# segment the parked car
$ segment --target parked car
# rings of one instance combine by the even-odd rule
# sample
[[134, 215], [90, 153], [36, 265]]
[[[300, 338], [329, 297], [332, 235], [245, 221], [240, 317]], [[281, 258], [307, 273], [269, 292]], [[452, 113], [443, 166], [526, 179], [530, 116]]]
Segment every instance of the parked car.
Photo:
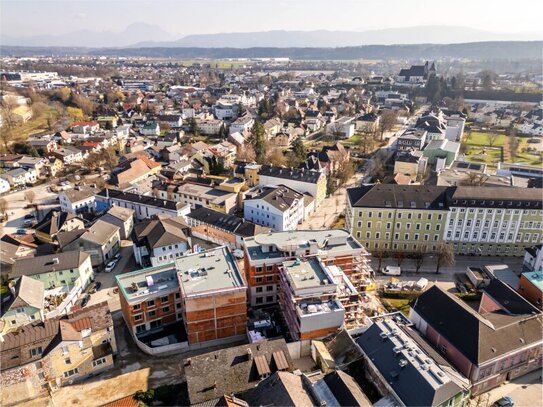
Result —
[[241, 259], [243, 259], [244, 255], [244, 253], [243, 251], [239, 249], [235, 249], [233, 252], [233, 254], [236, 258]]
[[113, 259], [114, 260], [118, 262], [121, 258], [121, 256], [120, 252], [116, 254]]
[[117, 263], [117, 261], [116, 260], [112, 260], [106, 264], [105, 271], [107, 273], [111, 272], [115, 267]]
[[35, 215], [31, 213], [30, 214], [26, 214], [24, 217], [25, 220], [33, 220], [35, 219]]
[[16, 234], [21, 235], [25, 235], [27, 231], [25, 228], [17, 228], [16, 230]]
[[400, 267], [392, 266], [387, 266], [382, 270], [383, 274], [387, 275], [391, 275], [396, 276], [401, 275], [401, 269]]
[[427, 286], [429, 282], [428, 279], [424, 278], [421, 278], [416, 282], [415, 287], [419, 290], [424, 290]]
[[92, 294], [96, 293], [101, 287], [102, 283], [98, 281], [92, 284], [89, 290], [89, 293]]
[[515, 403], [512, 397], [508, 396], [505, 396], [501, 398], [494, 403], [493, 406], [498, 407], [511, 407], [515, 405]]
[[81, 303], [81, 307], [85, 307], [89, 301], [90, 299], [90, 295], [87, 294], [82, 298]]
[[26, 227], [30, 227], [34, 225], [35, 221], [34, 219], [25, 219], [23, 222], [23, 226]]

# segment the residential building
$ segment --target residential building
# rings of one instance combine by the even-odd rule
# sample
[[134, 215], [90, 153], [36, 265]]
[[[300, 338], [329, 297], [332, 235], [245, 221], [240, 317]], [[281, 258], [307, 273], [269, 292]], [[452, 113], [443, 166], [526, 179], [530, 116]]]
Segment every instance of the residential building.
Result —
[[429, 142], [423, 150], [423, 154], [427, 159], [429, 165], [432, 165], [439, 169], [450, 166], [458, 157], [460, 150], [460, 143], [458, 143], [446, 139], [442, 140], [434, 140]]
[[77, 187], [59, 192], [59, 199], [61, 211], [75, 214], [90, 213], [95, 212], [95, 196], [96, 192], [92, 188], [83, 186], [84, 187]]
[[0, 178], [1, 178], [7, 181], [11, 187], [20, 187], [24, 186], [28, 184], [34, 184], [37, 180], [37, 175], [36, 170], [32, 169], [33, 168], [27, 169], [22, 168], [18, 167], [20, 168], [15, 168], [7, 172], [0, 174]]
[[24, 276], [30, 277], [41, 282], [46, 291], [61, 288], [63, 289], [58, 292], [69, 292], [76, 286], [79, 295], [86, 288], [94, 277], [89, 254], [82, 252], [66, 252], [21, 259], [16, 260], [12, 271], [9, 278], [18, 279]]
[[355, 288], [361, 290], [370, 283], [368, 277], [371, 271], [366, 259], [367, 253], [361, 245], [345, 230], [329, 230], [272, 232], [264, 234], [258, 234], [251, 238], [246, 238], [244, 242], [244, 259], [245, 277], [249, 288], [250, 306], [257, 306], [268, 305], [277, 303], [277, 298], [279, 279], [279, 270], [283, 262], [305, 256], [318, 256], [325, 265], [336, 265], [347, 275]]
[[66, 232], [78, 229], [82, 229], [85, 227], [85, 223], [83, 219], [72, 213], [62, 212], [52, 210], [46, 214], [40, 222], [34, 226], [34, 233], [37, 239], [45, 243], [52, 243], [60, 232]]
[[114, 366], [113, 355], [118, 352], [113, 327], [113, 321], [107, 302], [97, 304], [88, 306], [69, 315], [27, 325], [3, 336], [1, 344], [1, 353], [0, 376], [3, 390], [0, 397], [2, 405], [15, 405], [22, 402], [48, 395], [50, 391], [95, 375]]
[[539, 244], [532, 247], [526, 247], [525, 252], [523, 266], [523, 271], [543, 271], [543, 245]]
[[[318, 207], [326, 195], [326, 175], [320, 172], [312, 171], [307, 171], [303, 169], [278, 167], [266, 165], [262, 165], [258, 170], [258, 185], [263, 186], [283, 185], [300, 193], [309, 193], [315, 200], [315, 206]], [[253, 167], [249, 166], [245, 166], [245, 172], [250, 171]], [[249, 178], [246, 174], [246, 178]]]
[[283, 262], [279, 269], [279, 280], [278, 301], [288, 329], [290, 337], [294, 340], [305, 340], [323, 337], [335, 332], [342, 326], [345, 315], [345, 309], [337, 297], [338, 284], [325, 266], [316, 258], [295, 259]]
[[99, 219], [103, 221], [119, 227], [119, 231], [121, 240], [125, 240], [130, 239], [134, 225], [134, 210], [130, 208], [125, 208], [118, 206], [114, 205], [109, 208], [106, 213]]
[[148, 333], [160, 331], [166, 325], [182, 321], [181, 331], [184, 329], [184, 339], [189, 345], [202, 346], [211, 346], [233, 341], [245, 337], [247, 315], [246, 294], [247, 288], [239, 271], [236, 262], [229, 249], [224, 246], [204, 252], [190, 254], [179, 258], [171, 263], [123, 274], [116, 276], [117, 284], [119, 288], [121, 307], [125, 321], [136, 340], [142, 341]]
[[141, 266], [149, 266], [153, 267], [163, 264], [171, 263], [176, 259], [190, 252], [191, 250], [190, 227], [187, 225], [182, 217], [168, 217], [157, 215], [159, 216], [144, 220], [134, 226], [134, 242], [133, 249], [136, 263]]
[[435, 112], [431, 111], [427, 111], [417, 119], [414, 127], [419, 130], [427, 132], [426, 136], [427, 142], [438, 140], [444, 140], [445, 138], [447, 127], [447, 123], [442, 111]]
[[372, 112], [367, 113], [360, 116], [355, 119], [355, 128], [356, 132], [361, 133], [372, 133], [376, 132], [379, 126], [380, 117], [372, 111]]
[[218, 135], [225, 123], [221, 120], [211, 119], [196, 119], [196, 125], [200, 133], [206, 135]]
[[160, 127], [159, 123], [150, 121], [149, 121], [141, 128], [140, 132], [142, 135], [149, 136], [156, 136], [160, 135]]
[[543, 214], [540, 190], [531, 188], [517, 188], [460, 186], [456, 187], [452, 195], [444, 229], [443, 240], [452, 243], [456, 253], [473, 254], [487, 256], [524, 256], [525, 248], [543, 243], [542, 227], [543, 223]]
[[50, 153], [51, 155], [56, 157], [63, 161], [64, 165], [70, 165], [81, 162], [84, 158], [81, 150], [74, 148], [68, 147], [64, 147], [55, 150]]
[[21, 327], [30, 323], [44, 320], [43, 312], [44, 302], [44, 286], [42, 282], [38, 280], [25, 275], [22, 275], [12, 288], [12, 295], [2, 307], [2, 314], [0, 318], [0, 336], [8, 332], [14, 331]]
[[127, 192], [107, 188], [96, 194], [97, 210], [102, 211], [114, 206], [118, 206], [122, 208], [128, 208], [134, 210], [134, 216], [136, 220], [143, 220], [155, 215], [182, 216], [190, 211], [190, 207], [181, 203], [156, 197]]
[[424, 250], [430, 252], [437, 249], [442, 240], [446, 222], [449, 198], [452, 193], [447, 187], [427, 186], [409, 186], [389, 184], [379, 184], [347, 189], [346, 226], [357, 240], [366, 246], [369, 251], [379, 250], [408, 253]]
[[304, 220], [304, 196], [301, 194], [283, 185], [275, 187], [255, 187], [247, 193], [244, 202], [244, 219], [248, 220], [262, 226], [269, 227], [275, 231], [296, 230], [297, 226]]
[[211, 242], [216, 244], [228, 246], [231, 250], [243, 248], [243, 242], [245, 238], [252, 237], [260, 233], [264, 233], [269, 231], [269, 229], [240, 218], [234, 215], [230, 215], [210, 209], [202, 207], [191, 212], [186, 216], [187, 222], [191, 227], [191, 235], [200, 239]]
[[354, 135], [355, 131], [355, 117], [342, 117], [326, 125], [326, 134], [331, 135], [338, 138], [348, 139]]
[[162, 199], [167, 199], [181, 204], [188, 205], [193, 209], [204, 207], [225, 213], [230, 214], [236, 211], [238, 204], [238, 194], [218, 189], [213, 187], [190, 183], [186, 183], [181, 185], [163, 185], [155, 189], [157, 196]]
[[432, 349], [405, 318], [400, 315], [395, 318], [391, 315], [380, 318], [375, 318], [370, 327], [357, 338], [356, 342], [362, 351], [367, 378], [375, 385], [381, 396], [390, 397], [394, 400], [394, 405], [405, 406], [423, 405], [428, 406], [451, 406], [460, 407], [469, 403], [470, 383], [457, 372], [451, 366], [442, 356]]
[[173, 129], [177, 129], [182, 127], [183, 123], [182, 115], [178, 114], [162, 114], [164, 115], [159, 115], [157, 116], [157, 120], [159, 123], [163, 123], [168, 125], [169, 127]]
[[91, 226], [85, 230], [80, 230], [60, 233], [58, 237], [59, 243], [63, 252], [76, 251], [88, 252], [91, 256], [92, 267], [96, 269], [102, 269], [106, 263], [110, 261], [120, 249], [120, 238], [119, 227], [103, 221], [99, 219]]
[[8, 192], [11, 188], [9, 181], [5, 179], [0, 177], [0, 194], [2, 194]]
[[404, 131], [396, 140], [395, 147], [397, 151], [403, 151], [422, 150], [426, 143], [426, 139], [428, 132], [422, 129], [415, 129], [411, 128]]
[[543, 302], [543, 272], [541, 269], [538, 271], [523, 272], [520, 277], [518, 288], [518, 292], [527, 300], [532, 304], [541, 310]]
[[543, 333], [541, 329], [542, 320], [541, 312], [506, 284], [496, 279], [484, 288], [479, 304], [472, 307], [456, 296], [445, 291], [437, 286], [433, 286], [418, 297], [412, 305], [409, 318], [424, 337], [446, 357], [472, 384], [471, 393], [477, 395], [501, 384], [535, 370], [540, 370], [542, 366]]
[[412, 181], [416, 181], [421, 179], [426, 173], [427, 163], [427, 158], [422, 156], [422, 153], [419, 151], [415, 151], [410, 153], [404, 152], [397, 154], [394, 161], [394, 174], [398, 174], [407, 175]]
[[239, 117], [234, 121], [230, 124], [229, 133], [230, 134], [238, 132], [242, 134], [244, 134], [248, 133], [254, 124], [254, 120], [251, 115], [247, 114], [243, 116]]
[[[281, 338], [257, 343], [225, 348], [208, 353], [188, 358], [184, 360], [184, 369], [187, 381], [189, 401], [191, 405], [203, 403], [214, 404], [223, 395], [237, 394], [253, 389], [265, 378], [276, 372], [290, 372], [295, 369], [285, 340]], [[295, 405], [309, 405], [307, 404], [291, 404]], [[303, 400], [308, 401], [307, 395]]]

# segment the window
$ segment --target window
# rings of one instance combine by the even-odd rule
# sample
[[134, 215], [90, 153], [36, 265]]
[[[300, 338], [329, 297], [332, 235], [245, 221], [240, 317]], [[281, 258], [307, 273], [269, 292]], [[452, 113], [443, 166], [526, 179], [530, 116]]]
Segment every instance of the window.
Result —
[[391, 223], [389, 222], [387, 222], [386, 227], [388, 229], [392, 228], [391, 227]]
[[273, 302], [274, 300], [274, 296], [266, 296], [266, 302]]
[[432, 214], [428, 214], [427, 217], [428, 220], [432, 220]]
[[140, 325], [136, 326], [136, 333], [141, 333], [146, 331], [146, 328], [144, 324], [142, 325]]
[[404, 235], [404, 240], [409, 240], [409, 234], [407, 233], [405, 234]]
[[78, 368], [74, 368], [74, 369], [64, 372], [64, 376], [65, 378], [69, 378], [70, 377], [78, 374]]
[[94, 360], [92, 363], [93, 367], [96, 367], [106, 363], [106, 359], [107, 358], [103, 357], [102, 358]]
[[375, 239], [379, 239], [380, 237], [380, 233], [378, 232], [376, 232], [375, 237]]
[[148, 314], [149, 317], [152, 318], [150, 317], [155, 317], [156, 315], [156, 311], [152, 310], [154, 311], [149, 311]]
[[401, 223], [396, 223], [396, 229], [400, 229], [401, 227]]
[[370, 228], [372, 227], [372, 223], [371, 222], [367, 222], [367, 227]]
[[68, 358], [64, 358], [66, 359], [64, 360], [66, 365], [67, 365], [71, 364], [71, 360], [68, 356]]
[[440, 224], [437, 224], [436, 227], [436, 231], [439, 231], [440, 229]]
[[263, 271], [263, 267], [261, 266], [257, 266], [255, 269], [255, 270], [257, 273], [261, 273]]
[[263, 302], [263, 297], [256, 297], [255, 299], [255, 303], [258, 304], [262, 304]]
[[134, 315], [134, 321], [139, 321], [143, 319], [143, 318], [142, 314], [137, 314], [139, 315]]
[[165, 313], [169, 312], [170, 309], [169, 306], [164, 307], [162, 308], [162, 312]]
[[263, 279], [262, 277], [256, 277], [255, 281], [257, 282], [255, 283], [262, 283]]
[[424, 241], [428, 241], [429, 237], [428, 233], [427, 235], [426, 233], [424, 236]]
[[151, 300], [147, 301], [147, 306], [149, 307], [153, 307], [155, 306], [155, 302], [154, 300]]
[[256, 287], [256, 292], [258, 293], [262, 293], [263, 291], [263, 287]]
[[266, 267], [266, 271], [268, 272], [272, 272], [273, 270], [273, 265], [269, 265]]
[[397, 218], [400, 219], [402, 218], [402, 213], [401, 212], [397, 214]]
[[38, 356], [42, 354], [43, 350], [43, 349], [40, 345], [40, 347], [33, 348], [30, 350], [31, 356], [32, 357]]
[[151, 321], [150, 324], [150, 329], [152, 329], [157, 328], [161, 326], [161, 320], [154, 320], [156, 321]]
[[368, 218], [371, 218], [372, 217], [372, 213], [370, 210], [368, 213]]
[[273, 291], [274, 287], [275, 286], [270, 285], [268, 286], [266, 286], [266, 291], [271, 292], [269, 291]]
[[426, 224], [425, 229], [427, 231], [429, 231], [431, 226], [431, 224]]
[[411, 227], [411, 223], [407, 223], [406, 225], [406, 229], [409, 230]]
[[369, 239], [371, 238], [371, 232], [366, 232], [366, 238]]

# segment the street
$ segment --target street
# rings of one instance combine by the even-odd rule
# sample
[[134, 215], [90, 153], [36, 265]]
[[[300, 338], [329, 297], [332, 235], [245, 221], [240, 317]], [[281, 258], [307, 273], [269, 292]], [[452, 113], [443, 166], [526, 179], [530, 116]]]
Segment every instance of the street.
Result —
[[512, 397], [515, 407], [538, 407], [543, 406], [543, 388], [541, 376], [541, 371], [535, 371], [521, 377], [515, 379], [485, 393], [479, 397], [472, 399], [471, 405], [475, 407], [478, 406], [492, 406], [500, 397], [508, 396]]

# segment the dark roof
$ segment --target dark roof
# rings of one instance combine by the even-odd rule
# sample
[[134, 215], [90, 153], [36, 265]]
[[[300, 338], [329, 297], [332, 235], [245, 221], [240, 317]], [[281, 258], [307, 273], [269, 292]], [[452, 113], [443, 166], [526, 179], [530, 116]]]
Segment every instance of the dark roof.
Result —
[[250, 406], [274, 406], [281, 407], [313, 406], [314, 402], [304, 388], [303, 380], [301, 376], [286, 372], [276, 372], [257, 385], [257, 387], [248, 391], [241, 396]]
[[[506, 308], [498, 311], [480, 314], [455, 296], [444, 291], [436, 286], [433, 286], [415, 300], [412, 307], [414, 311], [468, 359], [475, 364], [479, 364], [509, 352], [525, 347], [532, 343], [542, 340], [541, 323], [541, 314], [514, 314]], [[507, 286], [499, 280], [493, 280], [490, 286], [489, 295], [494, 301], [499, 302], [509, 301], [519, 294], [508, 288], [504, 298], [505, 287], [492, 287], [497, 284], [503, 286]], [[520, 300], [516, 299], [511, 307], [513, 311], [528, 309], [525, 305], [518, 306]]]
[[295, 191], [283, 185], [279, 185], [278, 187], [258, 187], [259, 194], [250, 198], [246, 198], [244, 202], [248, 202], [252, 200], [259, 199], [263, 200], [280, 211], [283, 212], [287, 211], [293, 205], [295, 201], [303, 200], [303, 194]]
[[146, 219], [134, 226], [134, 235], [138, 244], [144, 244], [151, 249], [171, 245], [178, 244], [181, 242], [187, 242], [190, 229], [182, 217], [158, 217], [154, 219]]
[[243, 237], [250, 237], [268, 230], [258, 225], [233, 215], [226, 214], [203, 207], [190, 212], [187, 216], [198, 221]]
[[450, 195], [453, 191], [452, 187], [436, 186], [400, 185], [389, 184], [385, 185], [381, 184], [375, 185], [368, 185], [356, 188], [347, 189], [347, 192], [350, 204], [354, 207], [385, 208], [422, 209], [447, 210], [449, 203]]
[[508, 187], [509, 188], [487, 186], [483, 187], [475, 186], [458, 186], [452, 196], [451, 206], [478, 207], [500, 208], [509, 209], [542, 209], [542, 195], [540, 189]]
[[70, 213], [56, 211], [52, 210], [46, 214], [44, 218], [35, 226], [35, 230], [51, 236], [53, 236], [60, 231], [67, 222], [73, 219], [77, 218], [84, 222], [74, 214]]
[[291, 180], [315, 184], [319, 180], [322, 175], [323, 174], [315, 171], [307, 171], [303, 169], [293, 168], [276, 167], [274, 166], [265, 165], [260, 168], [259, 175], [262, 176], [268, 176], [283, 179], [289, 179]]
[[336, 399], [340, 404], [340, 406], [352, 406], [369, 407], [373, 405], [363, 392], [360, 387], [354, 379], [354, 378], [342, 371], [338, 370], [328, 374], [323, 379], [333, 394]]
[[86, 259], [90, 257], [88, 253], [80, 251], [69, 251], [67, 252], [57, 253], [49, 255], [16, 260], [12, 272], [10, 275], [13, 279], [24, 275], [29, 276], [48, 272], [65, 270], [70, 269], [77, 269]]
[[253, 388], [260, 380], [257, 370], [255, 360], [259, 356], [264, 356], [272, 373], [277, 370], [271, 354], [277, 351], [282, 351], [285, 356], [291, 371], [294, 367], [284, 339], [261, 341], [257, 344], [249, 344], [226, 348], [186, 359], [184, 363], [189, 397], [191, 404], [195, 404], [214, 399], [226, 394], [242, 392]]
[[[367, 356], [379, 371], [384, 380], [388, 383], [406, 406], [439, 406], [463, 390], [452, 380], [441, 380], [435, 373], [436, 378], [427, 374], [421, 367], [417, 358], [409, 358], [396, 355], [394, 342], [390, 339], [383, 339], [380, 334], [384, 332], [376, 322], [370, 326], [361, 336], [357, 338], [357, 342]], [[407, 363], [403, 366], [399, 365], [401, 360]], [[427, 355], [420, 354], [423, 358]]]
[[171, 210], [176, 210], [184, 204], [173, 201], [156, 198], [157, 197], [143, 195], [111, 189], [107, 189], [108, 193], [105, 189], [96, 194], [100, 197], [114, 199], [121, 200], [138, 204], [156, 207]]

